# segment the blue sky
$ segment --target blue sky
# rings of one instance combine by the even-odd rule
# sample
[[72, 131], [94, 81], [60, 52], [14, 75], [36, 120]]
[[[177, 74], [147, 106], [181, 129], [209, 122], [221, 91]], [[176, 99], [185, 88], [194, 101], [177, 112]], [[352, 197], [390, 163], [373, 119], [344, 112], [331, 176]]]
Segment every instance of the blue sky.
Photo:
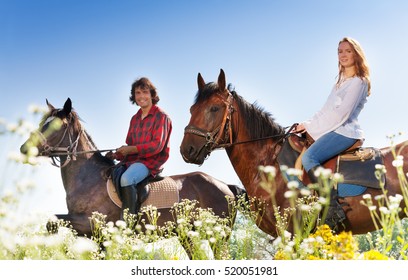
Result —
[[[149, 77], [157, 87], [161, 100], [159, 104], [173, 119], [173, 132], [171, 140], [171, 156], [164, 170], [165, 175], [201, 170], [228, 183], [241, 184], [224, 151], [216, 151], [201, 167], [184, 163], [179, 152], [183, 131], [189, 120], [189, 110], [197, 89], [196, 78], [199, 71], [207, 82], [216, 80], [221, 67], [226, 72], [227, 80], [235, 85], [237, 92], [250, 102], [256, 102], [272, 113], [278, 123], [284, 126], [307, 119], [322, 105], [329, 93], [337, 75], [337, 42], [346, 35], [355, 38], [362, 44], [371, 68], [372, 94], [359, 118], [366, 135], [366, 145], [380, 147], [390, 145], [387, 135], [407, 131], [405, 117], [408, 92], [406, 85], [408, 73], [408, 1], [317, 1], [216, 0], [196, 1], [109, 1], [105, 0], [91, 1], [0, 0], [0, 117], [10, 122], [28, 116], [27, 107], [31, 104], [45, 105], [46, 97], [55, 107], [61, 107], [68, 97], [72, 99], [74, 107], [84, 121], [84, 126], [100, 149], [115, 148], [123, 145], [130, 118], [138, 108], [128, 102], [130, 86], [135, 79], [142, 76]], [[52, 210], [65, 208], [64, 195], [58, 169], [45, 163], [40, 169], [44, 191], [39, 196], [53, 201]], [[18, 148], [21, 143], [17, 142], [6, 145]]]

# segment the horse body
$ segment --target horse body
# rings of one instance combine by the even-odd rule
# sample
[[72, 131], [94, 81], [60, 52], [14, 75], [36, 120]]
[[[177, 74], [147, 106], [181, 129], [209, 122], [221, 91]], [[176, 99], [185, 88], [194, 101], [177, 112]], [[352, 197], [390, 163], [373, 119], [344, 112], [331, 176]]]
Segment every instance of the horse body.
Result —
[[[273, 191], [277, 205], [281, 210], [289, 207], [289, 201], [284, 197], [284, 193], [288, 190], [284, 178], [277, 161], [277, 157], [281, 150], [281, 141], [285, 135], [285, 129], [276, 123], [270, 115], [258, 106], [247, 102], [236, 93], [232, 94], [226, 89], [225, 73], [221, 70], [217, 83], [205, 83], [200, 73], [197, 80], [198, 90], [195, 101], [191, 109], [191, 119], [185, 130], [185, 134], [181, 144], [180, 151], [186, 163], [202, 164], [214, 149], [225, 148], [232, 165], [250, 197], [255, 197], [271, 202], [271, 193], [260, 187], [261, 178], [258, 166], [274, 166], [276, 170], [275, 187]], [[362, 195], [344, 197], [344, 207], [347, 217], [345, 224], [345, 230], [349, 230], [356, 234], [361, 234], [376, 230], [368, 208], [360, 203]], [[402, 194], [396, 170], [392, 165], [394, 158], [390, 146], [380, 149], [384, 161], [384, 165], [387, 171], [385, 185], [388, 195]], [[259, 222], [259, 227], [265, 232], [273, 236], [277, 235], [275, 214], [273, 208], [269, 206]], [[394, 148], [404, 157], [404, 171], [408, 171], [408, 152], [407, 143], [401, 143]], [[367, 188], [365, 194], [369, 194], [373, 197], [382, 194], [382, 190]]]
[[[47, 102], [50, 112], [44, 116], [37, 131], [33, 133], [20, 149], [23, 154], [27, 154], [30, 147], [35, 146], [39, 149], [39, 155], [55, 157], [60, 161], [61, 176], [65, 191], [68, 214], [57, 214], [57, 218], [69, 221], [78, 234], [90, 236], [92, 233], [89, 219], [95, 211], [105, 215], [108, 221], [115, 221], [120, 218], [121, 210], [110, 198], [107, 189], [106, 171], [114, 166], [114, 161], [104, 156], [97, 150], [91, 138], [82, 127], [76, 112], [72, 111], [71, 102], [69, 98], [62, 109], [56, 109]], [[226, 197], [234, 198], [246, 192], [235, 185], [228, 185], [202, 172], [190, 172], [192, 173], [174, 175], [170, 176], [175, 182], [179, 191], [180, 200], [185, 199], [194, 200], [198, 202], [197, 206], [203, 208], [211, 208], [216, 216], [229, 217], [229, 204]], [[174, 221], [170, 208], [158, 209], [161, 214], [157, 225], [162, 226], [168, 221]], [[61, 127], [49, 132], [49, 126], [56, 120], [61, 123]]]

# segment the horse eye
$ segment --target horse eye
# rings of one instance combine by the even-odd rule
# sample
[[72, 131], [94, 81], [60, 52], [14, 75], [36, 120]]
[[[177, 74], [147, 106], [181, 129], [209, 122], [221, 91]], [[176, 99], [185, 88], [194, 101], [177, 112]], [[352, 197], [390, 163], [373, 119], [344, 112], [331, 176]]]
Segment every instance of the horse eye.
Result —
[[212, 106], [210, 109], [211, 112], [217, 112], [219, 109], [220, 108], [216, 106]]

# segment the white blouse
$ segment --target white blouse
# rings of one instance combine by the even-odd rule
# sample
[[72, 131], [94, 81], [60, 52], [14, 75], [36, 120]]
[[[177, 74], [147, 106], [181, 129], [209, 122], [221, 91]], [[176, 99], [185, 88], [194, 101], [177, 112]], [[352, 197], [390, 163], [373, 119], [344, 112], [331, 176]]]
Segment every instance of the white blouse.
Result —
[[304, 127], [315, 141], [325, 134], [332, 131], [344, 136], [355, 139], [364, 139], [364, 134], [358, 123], [358, 116], [367, 101], [368, 91], [368, 84], [366, 80], [359, 77], [354, 77], [344, 80], [339, 86], [335, 84], [324, 106], [309, 120], [303, 122]]

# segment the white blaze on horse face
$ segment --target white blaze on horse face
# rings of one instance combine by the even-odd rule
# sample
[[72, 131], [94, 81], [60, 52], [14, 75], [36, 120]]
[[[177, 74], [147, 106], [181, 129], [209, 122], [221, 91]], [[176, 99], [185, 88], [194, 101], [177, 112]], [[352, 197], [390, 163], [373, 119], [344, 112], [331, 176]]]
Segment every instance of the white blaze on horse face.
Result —
[[45, 120], [45, 121], [43, 125], [43, 127], [47, 125], [52, 122], [55, 118], [55, 116], [51, 116], [49, 117]]

